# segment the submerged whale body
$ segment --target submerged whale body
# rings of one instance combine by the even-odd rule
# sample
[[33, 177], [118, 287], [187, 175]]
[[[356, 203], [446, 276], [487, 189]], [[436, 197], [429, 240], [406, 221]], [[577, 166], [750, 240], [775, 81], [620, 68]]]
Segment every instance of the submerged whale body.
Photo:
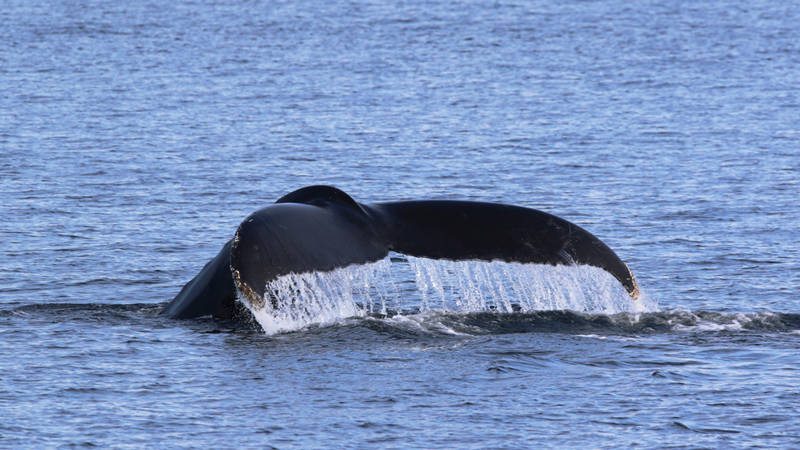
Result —
[[464, 201], [413, 201], [359, 204], [343, 191], [330, 186], [309, 186], [285, 195], [274, 204], [254, 212], [241, 223], [234, 236], [222, 249], [180, 292], [164, 309], [164, 314], [174, 318], [188, 318], [209, 315], [225, 319], [234, 317], [236, 295], [254, 307], [264, 306], [266, 284], [282, 275], [332, 270], [351, 265], [379, 261], [393, 251], [411, 256], [453, 260], [477, 260], [562, 265], [590, 265], [603, 269], [615, 277], [633, 298], [638, 298], [639, 290], [634, 277], [628, 268], [610, 248], [589, 232], [570, 222], [550, 214], [529, 208], [499, 204]]

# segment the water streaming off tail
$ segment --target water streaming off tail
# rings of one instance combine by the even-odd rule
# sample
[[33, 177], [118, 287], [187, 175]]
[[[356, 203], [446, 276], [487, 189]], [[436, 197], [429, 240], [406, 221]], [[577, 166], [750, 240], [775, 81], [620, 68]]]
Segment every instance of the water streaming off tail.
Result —
[[281, 276], [266, 285], [264, 307], [254, 308], [240, 296], [240, 301], [246, 305], [267, 334], [299, 329], [310, 324], [327, 324], [345, 318], [385, 312], [386, 296], [395, 294], [386, 292], [385, 288], [392, 284], [387, 282], [390, 273], [391, 261], [387, 258], [375, 263], [351, 266], [328, 272], [313, 272]]
[[333, 271], [285, 275], [267, 283], [264, 308], [254, 308], [242, 299], [267, 334], [299, 329], [310, 324], [329, 324], [345, 318], [392, 312], [452, 312], [459, 313], [493, 311], [498, 312], [560, 310], [610, 314], [622, 312], [639, 312], [655, 310], [657, 306], [646, 299], [633, 300], [615, 278], [601, 269], [588, 266], [553, 266], [499, 262], [434, 260], [394, 254], [376, 263], [351, 266]]
[[554, 310], [569, 310], [592, 313], [613, 314], [623, 312], [641, 312], [655, 310], [656, 306], [646, 296], [634, 301], [618, 281], [606, 271], [592, 266], [557, 266], [501, 262], [435, 260], [423, 258], [407, 257], [408, 261], [414, 272], [416, 284], [423, 298], [422, 310], [441, 310], [461, 312], [479, 312], [492, 310], [500, 312]]

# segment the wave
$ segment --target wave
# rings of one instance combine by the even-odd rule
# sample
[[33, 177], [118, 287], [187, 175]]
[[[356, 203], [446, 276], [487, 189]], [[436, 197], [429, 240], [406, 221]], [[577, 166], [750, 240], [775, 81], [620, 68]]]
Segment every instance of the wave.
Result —
[[[625, 312], [613, 314], [588, 313], [565, 310], [500, 312], [492, 311], [459, 313], [455, 312], [408, 310], [387, 310], [386, 312], [341, 318], [327, 324], [317, 323], [309, 324], [291, 333], [319, 332], [327, 329], [334, 332], [338, 328], [361, 328], [396, 336], [474, 336], [517, 333], [556, 333], [580, 335], [588, 334], [604, 336], [619, 335], [628, 336], [685, 333], [713, 334], [783, 333], [800, 334], [800, 314], [781, 312], [754, 312], [742, 313], [675, 310], [639, 313]], [[0, 309], [0, 320], [7, 323], [17, 321], [32, 321], [32, 327], [38, 323], [69, 322], [77, 324], [84, 322], [113, 325], [131, 324], [159, 326], [187, 326], [210, 332], [224, 331], [249, 334], [264, 332], [258, 323], [216, 321], [210, 318], [199, 320], [174, 320], [159, 314], [165, 303], [147, 304], [55, 303], [51, 304], [8, 305]]]
[[673, 333], [742, 332], [791, 332], [800, 331], [800, 314], [767, 312], [751, 313], [725, 313], [706, 311], [670, 311], [643, 313], [593, 314], [562, 310], [508, 313], [483, 312], [477, 313], [436, 313], [409, 315], [381, 318], [368, 318], [364, 321], [378, 320], [400, 328], [411, 328], [430, 333], [472, 335], [520, 333], [549, 333], [615, 335], [641, 335]]
[[[232, 323], [217, 322], [210, 318], [198, 321], [183, 321], [199, 329], [214, 331], [221, 327], [237, 332], [274, 334], [342, 327], [357, 327], [401, 335], [472, 335], [551, 332], [572, 334], [627, 335], [685, 332], [799, 332], [800, 314], [774, 312], [740, 313], [701, 311], [659, 311], [656, 301], [644, 295], [638, 299], [631, 298], [617, 280], [601, 269], [589, 266], [554, 266], [499, 262], [434, 260], [393, 254], [382, 261], [325, 272], [285, 275], [266, 285], [264, 306], [255, 308], [241, 298], [238, 303], [245, 319]], [[159, 327], [172, 320], [158, 314], [164, 304], [62, 304], [10, 305], [0, 306], [0, 319], [28, 318], [59, 321], [89, 321], [101, 323], [123, 323], [133, 321], [159, 321]]]

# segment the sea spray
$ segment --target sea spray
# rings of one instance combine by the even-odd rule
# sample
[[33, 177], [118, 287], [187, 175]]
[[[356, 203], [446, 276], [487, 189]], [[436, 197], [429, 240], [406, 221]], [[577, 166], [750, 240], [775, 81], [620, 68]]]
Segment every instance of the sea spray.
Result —
[[490, 311], [497, 312], [560, 310], [608, 314], [657, 310], [655, 304], [646, 299], [633, 300], [615, 278], [600, 268], [588, 266], [557, 266], [501, 262], [436, 260], [394, 254], [376, 263], [349, 266], [328, 272], [293, 273], [279, 277], [266, 285], [264, 307], [254, 307], [240, 297], [267, 334], [296, 330], [312, 324], [331, 324], [346, 318], [388, 314], [388, 310], [396, 311], [469, 313]]

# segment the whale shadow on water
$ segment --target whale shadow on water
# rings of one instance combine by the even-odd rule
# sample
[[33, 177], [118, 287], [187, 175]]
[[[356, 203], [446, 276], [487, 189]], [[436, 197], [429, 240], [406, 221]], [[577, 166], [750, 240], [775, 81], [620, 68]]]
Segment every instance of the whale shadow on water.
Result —
[[234, 236], [221, 250], [164, 308], [163, 314], [173, 318], [191, 318], [210, 315], [222, 319], [236, 319], [241, 309], [236, 306], [237, 298], [253, 309], [279, 306], [268, 290], [269, 283], [285, 275], [332, 271], [349, 266], [377, 262], [394, 252], [414, 257], [453, 261], [500, 261], [509, 263], [594, 266], [611, 274], [634, 299], [639, 298], [639, 288], [633, 275], [625, 263], [605, 244], [586, 230], [566, 220], [538, 210], [518, 206], [468, 201], [410, 201], [361, 204], [339, 189], [327, 186], [309, 186], [283, 196], [276, 203], [254, 212], [241, 223]]

